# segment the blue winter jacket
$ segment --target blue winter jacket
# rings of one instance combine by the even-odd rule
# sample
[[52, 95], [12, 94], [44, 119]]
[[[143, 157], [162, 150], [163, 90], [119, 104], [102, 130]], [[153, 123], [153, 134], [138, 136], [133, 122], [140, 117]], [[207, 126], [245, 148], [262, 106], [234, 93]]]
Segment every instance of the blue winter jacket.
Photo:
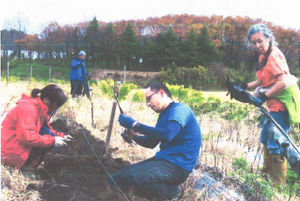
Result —
[[84, 66], [85, 75], [88, 75], [88, 71], [86, 70], [86, 66], [85, 62], [80, 59], [81, 58], [75, 58], [77, 59], [73, 59], [71, 63], [70, 72], [70, 80], [83, 80], [82, 73], [82, 71], [81, 66], [80, 66], [74, 70], [73, 67], [77, 67], [82, 61], [83, 68]]

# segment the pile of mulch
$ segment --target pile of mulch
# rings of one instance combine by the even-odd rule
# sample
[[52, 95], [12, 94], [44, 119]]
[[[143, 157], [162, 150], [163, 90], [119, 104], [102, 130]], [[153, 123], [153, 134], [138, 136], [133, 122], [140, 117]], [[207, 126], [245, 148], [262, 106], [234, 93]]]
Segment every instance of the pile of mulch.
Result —
[[124, 200], [120, 194], [114, 190], [108, 185], [107, 181], [109, 178], [108, 171], [110, 175], [131, 163], [120, 158], [113, 159], [111, 155], [116, 149], [109, 149], [108, 153], [105, 157], [105, 142], [90, 135], [90, 132], [81, 125], [74, 122], [72, 124], [72, 128], [66, 126], [66, 122], [60, 119], [53, 122], [51, 125], [54, 129], [71, 135], [74, 139], [66, 146], [53, 148], [46, 156], [41, 168], [39, 168], [36, 175], [41, 179], [43, 184], [36, 187], [28, 185], [28, 189], [32, 188], [39, 191], [43, 200], [111, 200]]

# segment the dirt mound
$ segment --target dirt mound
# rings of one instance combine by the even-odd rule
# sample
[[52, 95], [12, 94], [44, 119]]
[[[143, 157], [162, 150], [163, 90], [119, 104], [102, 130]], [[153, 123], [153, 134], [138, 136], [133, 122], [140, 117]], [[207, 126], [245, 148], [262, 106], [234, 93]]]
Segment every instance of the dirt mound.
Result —
[[[51, 124], [55, 130], [63, 132], [72, 135], [73, 139], [67, 146], [51, 149], [53, 150], [46, 155], [43, 167], [39, 168], [37, 175], [43, 181], [43, 185], [39, 186], [37, 190], [39, 191], [43, 200], [120, 200], [120, 197], [116, 196], [116, 192], [111, 191], [107, 183], [109, 177], [104, 167], [105, 167], [110, 174], [130, 164], [129, 162], [119, 158], [112, 158], [111, 153], [117, 149], [109, 149], [108, 155], [104, 157], [105, 149], [105, 142], [90, 135], [90, 131], [86, 130], [82, 125], [74, 123], [71, 127], [67, 127], [65, 122], [61, 120], [57, 120]], [[104, 193], [109, 191], [112, 193]]]

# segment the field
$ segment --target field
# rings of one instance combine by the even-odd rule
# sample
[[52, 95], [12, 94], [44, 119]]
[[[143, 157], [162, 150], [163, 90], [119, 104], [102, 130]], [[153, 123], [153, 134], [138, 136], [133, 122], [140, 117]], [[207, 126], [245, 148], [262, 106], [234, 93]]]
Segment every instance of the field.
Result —
[[[14, 168], [2, 166], [1, 177], [1, 200], [131, 200], [144, 200], [130, 193], [125, 194], [107, 185], [109, 175], [129, 164], [138, 162], [154, 155], [157, 149], [146, 149], [133, 144], [126, 144], [120, 135], [123, 129], [118, 123], [117, 119], [120, 112], [117, 107], [109, 147], [107, 147], [106, 141], [113, 100], [104, 96], [100, 88], [94, 87], [92, 99], [94, 115], [94, 125], [92, 125], [91, 109], [91, 102], [85, 97], [75, 99], [69, 98], [68, 102], [55, 114], [51, 120], [53, 128], [71, 135], [75, 138], [64, 147], [56, 148], [47, 154], [44, 162], [36, 173], [36, 179], [30, 179], [22, 175]], [[228, 192], [214, 193], [214, 189], [218, 189], [218, 185], [222, 185], [238, 194], [242, 200], [299, 200], [299, 181], [295, 181], [294, 176], [289, 170], [290, 177], [288, 184], [279, 189], [270, 187], [270, 180], [266, 181], [259, 173], [259, 169], [262, 163], [261, 155], [262, 147], [259, 141], [260, 128], [257, 127], [257, 119], [260, 112], [250, 105], [242, 104], [230, 99], [224, 92], [203, 92], [203, 97], [207, 100], [212, 96], [221, 100], [220, 107], [215, 107], [207, 101], [202, 109], [197, 111], [197, 117], [200, 122], [203, 140], [203, 144], [195, 171], [184, 184], [185, 190], [184, 200], [233, 200]], [[10, 83], [6, 87], [4, 82], [1, 83], [1, 123], [9, 110], [15, 106], [15, 102], [19, 99], [22, 93], [30, 94], [32, 88], [42, 88], [47, 84], [38, 82], [27, 83], [19, 81]], [[152, 126], [156, 123], [157, 115], [142, 102], [132, 102], [132, 96], [138, 90], [132, 90], [120, 104], [125, 113], [140, 122]], [[197, 180], [201, 179], [207, 173], [218, 182], [210, 189], [205, 187], [201, 190], [196, 189]], [[70, 88], [69, 84], [58, 83], [62, 88], [69, 94]], [[296, 127], [291, 133], [299, 133]], [[104, 151], [109, 148], [106, 155]]]

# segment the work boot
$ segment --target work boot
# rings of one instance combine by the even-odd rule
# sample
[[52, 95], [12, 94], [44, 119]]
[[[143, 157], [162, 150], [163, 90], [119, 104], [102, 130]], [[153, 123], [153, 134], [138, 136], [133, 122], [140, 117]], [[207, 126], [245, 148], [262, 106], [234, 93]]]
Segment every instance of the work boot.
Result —
[[280, 155], [271, 155], [272, 161], [271, 173], [271, 177], [273, 178], [274, 185], [279, 185], [284, 184], [286, 183], [287, 169], [287, 162], [286, 158]]
[[270, 174], [271, 170], [272, 160], [271, 156], [270, 151], [267, 147], [267, 145], [263, 145], [263, 149], [264, 159], [263, 167], [261, 168], [261, 172], [266, 174]]

